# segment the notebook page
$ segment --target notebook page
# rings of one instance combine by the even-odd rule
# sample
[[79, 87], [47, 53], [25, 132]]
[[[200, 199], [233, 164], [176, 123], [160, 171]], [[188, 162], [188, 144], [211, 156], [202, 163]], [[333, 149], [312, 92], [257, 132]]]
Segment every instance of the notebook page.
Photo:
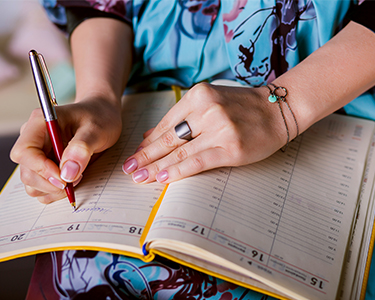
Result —
[[369, 150], [366, 167], [363, 178], [362, 177], [361, 191], [355, 225], [351, 239], [349, 242], [349, 247], [346, 259], [347, 264], [344, 268], [343, 273], [343, 282], [341, 285], [341, 290], [339, 293], [341, 300], [356, 299], [360, 298], [356, 293], [361, 293], [361, 289], [365, 270], [365, 264], [367, 260], [369, 242], [371, 241], [371, 235], [373, 227], [374, 217], [374, 189], [373, 191], [375, 176], [375, 164], [373, 163], [375, 152], [375, 136], [374, 134]]
[[[12, 255], [22, 253], [22, 248], [33, 251], [43, 248], [74, 246], [97, 246], [134, 251], [141, 254], [139, 247], [139, 239], [152, 207], [163, 189], [163, 185], [156, 183], [145, 185], [138, 185], [133, 182], [130, 176], [124, 174], [121, 167], [125, 159], [134, 152], [143, 138], [143, 133], [154, 126], [175, 102], [174, 92], [161, 92], [149, 94], [127, 96], [125, 104], [123, 119], [123, 132], [117, 144], [107, 151], [85, 171], [82, 181], [75, 190], [77, 205], [77, 209], [74, 213], [66, 199], [47, 205], [42, 204], [27, 195], [19, 178], [19, 169], [7, 184], [0, 197], [0, 259]], [[119, 241], [127, 246], [121, 247], [115, 245]]]
[[341, 271], [341, 267], [356, 206], [369, 142], [373, 131], [373, 124], [363, 120], [332, 115], [315, 125], [290, 145], [287, 153], [277, 152], [267, 160], [244, 167], [217, 169], [170, 185], [147, 239], [149, 241], [159, 238], [170, 238], [197, 245], [268, 280], [275, 281], [281, 286], [294, 289], [298, 293], [312, 299], [334, 299]]

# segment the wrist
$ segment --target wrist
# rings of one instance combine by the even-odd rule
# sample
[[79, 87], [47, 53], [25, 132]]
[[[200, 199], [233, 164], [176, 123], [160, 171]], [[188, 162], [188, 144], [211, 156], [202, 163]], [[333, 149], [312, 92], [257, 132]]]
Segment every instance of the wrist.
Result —
[[120, 112], [121, 110], [121, 97], [117, 96], [114, 92], [97, 89], [98, 90], [92, 89], [91, 90], [86, 92], [87, 93], [77, 93], [74, 103], [82, 103], [86, 102], [99, 103], [97, 104], [108, 106], [106, 107], [114, 109]]
[[[269, 84], [253, 89], [258, 95], [259, 100], [262, 105], [263, 114], [263, 122], [267, 124], [270, 129], [270, 136], [271, 136], [276, 149], [286, 150], [290, 142], [300, 133], [299, 122], [288, 100], [289, 92], [286, 88], [276, 85]], [[270, 99], [274, 96], [278, 99]]]
[[[267, 99], [271, 104], [275, 104], [278, 106], [281, 117], [284, 124], [286, 135], [286, 143], [283, 148], [280, 149], [284, 152], [288, 147], [291, 140], [299, 135], [299, 127], [298, 122], [294, 113], [287, 100], [288, 92], [286, 88], [282, 86], [277, 86], [271, 82], [265, 86], [269, 91], [269, 95]], [[293, 131], [290, 125], [292, 125]], [[290, 121], [291, 118], [293, 122]]]

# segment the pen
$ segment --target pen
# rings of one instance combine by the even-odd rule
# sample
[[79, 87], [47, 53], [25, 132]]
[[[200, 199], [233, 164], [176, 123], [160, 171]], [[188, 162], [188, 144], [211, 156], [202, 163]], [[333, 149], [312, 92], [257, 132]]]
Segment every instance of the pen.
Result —
[[[32, 49], [29, 53], [29, 58], [39, 100], [41, 108], [43, 112], [54, 153], [58, 163], [60, 163], [64, 147], [63, 146], [60, 129], [58, 124], [57, 117], [55, 110], [55, 106], [57, 105], [56, 98], [53, 90], [52, 83], [43, 56]], [[70, 203], [75, 211], [76, 205], [74, 191], [72, 183], [67, 183], [65, 190]], [[48, 84], [46, 79], [46, 78], [48, 79]]]

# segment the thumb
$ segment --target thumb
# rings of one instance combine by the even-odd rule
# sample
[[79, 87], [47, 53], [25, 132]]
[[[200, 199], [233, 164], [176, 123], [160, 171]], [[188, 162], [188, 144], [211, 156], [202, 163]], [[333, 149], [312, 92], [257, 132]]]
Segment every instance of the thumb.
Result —
[[86, 130], [79, 129], [75, 135], [64, 150], [60, 164], [60, 178], [66, 182], [73, 182], [79, 179], [86, 168], [93, 154], [99, 149], [100, 145], [100, 138], [95, 134], [90, 135]]

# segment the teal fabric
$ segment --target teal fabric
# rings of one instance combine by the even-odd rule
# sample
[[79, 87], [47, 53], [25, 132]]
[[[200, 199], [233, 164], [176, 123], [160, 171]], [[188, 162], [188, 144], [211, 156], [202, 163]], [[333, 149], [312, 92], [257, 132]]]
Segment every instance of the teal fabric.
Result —
[[[89, 7], [117, 15], [133, 25], [135, 36], [134, 43], [136, 58], [129, 86], [136, 90], [156, 89], [174, 84], [189, 87], [198, 82], [218, 78], [234, 79], [251, 86], [261, 86], [290, 69], [330, 39], [340, 29], [349, 10], [357, 4], [357, 0], [303, 0], [299, 1], [281, 0], [223, 0], [189, 1], [185, 0], [173, 1], [144, 0], [100, 1], [83, 0], [78, 1], [41, 0], [50, 19], [61, 28], [67, 25], [66, 7], [73, 6]], [[348, 114], [375, 120], [375, 97], [373, 89], [344, 107]]]

